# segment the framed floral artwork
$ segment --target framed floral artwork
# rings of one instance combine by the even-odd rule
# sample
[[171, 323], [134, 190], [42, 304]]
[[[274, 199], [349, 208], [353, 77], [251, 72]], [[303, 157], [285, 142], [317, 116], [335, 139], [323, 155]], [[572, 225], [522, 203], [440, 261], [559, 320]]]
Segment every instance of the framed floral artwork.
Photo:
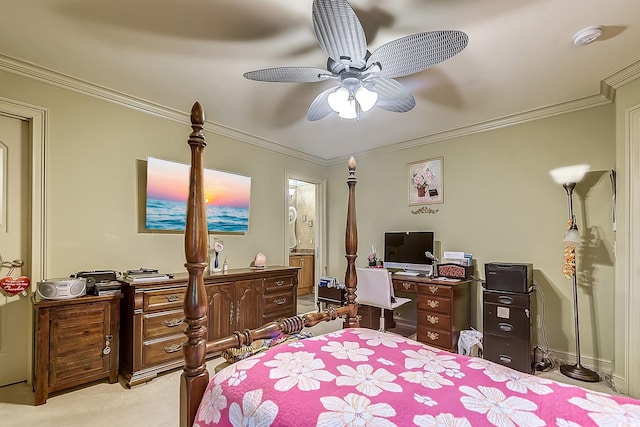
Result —
[[409, 206], [416, 205], [443, 203], [444, 199], [444, 162], [442, 157], [408, 163], [408, 170]]

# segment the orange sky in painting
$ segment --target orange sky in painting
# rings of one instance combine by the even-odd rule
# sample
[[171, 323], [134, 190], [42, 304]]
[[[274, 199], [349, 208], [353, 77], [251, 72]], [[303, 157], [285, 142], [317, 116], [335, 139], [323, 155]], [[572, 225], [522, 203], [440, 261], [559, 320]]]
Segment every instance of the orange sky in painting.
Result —
[[[147, 198], [163, 200], [180, 201], [186, 201], [188, 193], [189, 166], [184, 164], [149, 157], [147, 164]], [[250, 199], [250, 177], [209, 169], [205, 169], [204, 176], [204, 194], [208, 205], [248, 208]]]

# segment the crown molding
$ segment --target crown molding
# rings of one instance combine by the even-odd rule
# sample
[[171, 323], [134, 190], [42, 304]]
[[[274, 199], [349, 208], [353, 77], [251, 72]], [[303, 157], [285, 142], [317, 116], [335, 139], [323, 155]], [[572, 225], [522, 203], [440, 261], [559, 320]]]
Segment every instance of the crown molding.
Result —
[[[613, 102], [616, 89], [640, 77], [640, 61], [636, 61], [612, 74], [601, 81], [599, 94], [580, 99], [510, 115], [463, 127], [449, 130], [426, 136], [400, 142], [387, 146], [352, 154], [361, 157], [385, 154], [424, 145], [527, 122], [598, 106]], [[0, 70], [9, 72], [111, 102], [137, 110], [188, 125], [190, 124], [190, 113], [176, 110], [59, 73], [44, 69], [36, 65], [0, 54]], [[272, 141], [206, 120], [207, 126], [204, 131], [223, 136], [265, 149], [323, 166], [329, 166], [345, 162], [352, 155], [329, 159], [324, 159], [295, 150]]]
[[[42, 67], [0, 54], [0, 70], [8, 72], [90, 96], [143, 112], [184, 124], [190, 125], [190, 113], [176, 110], [142, 99], [138, 98], [76, 78], [42, 68]], [[284, 146], [275, 142], [206, 120], [205, 132], [209, 132], [230, 138], [282, 154], [321, 165], [327, 166], [326, 160]]]
[[[407, 149], [426, 144], [433, 143], [518, 124], [608, 104], [615, 100], [615, 92], [617, 88], [621, 87], [634, 80], [640, 78], [640, 60], [639, 60], [613, 73], [601, 81], [599, 94], [579, 99], [511, 115], [483, 122], [460, 128], [450, 130], [427, 136], [405, 141], [379, 148], [357, 153], [358, 157], [365, 157], [390, 153]], [[347, 161], [350, 156], [337, 157], [326, 161], [331, 165], [343, 163]]]

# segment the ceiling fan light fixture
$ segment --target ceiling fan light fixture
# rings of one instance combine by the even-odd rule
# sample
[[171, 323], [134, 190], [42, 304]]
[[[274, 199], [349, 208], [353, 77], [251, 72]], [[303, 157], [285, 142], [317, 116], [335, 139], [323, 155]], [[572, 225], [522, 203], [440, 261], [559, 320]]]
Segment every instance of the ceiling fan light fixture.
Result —
[[368, 89], [363, 86], [359, 86], [355, 92], [355, 97], [361, 108], [364, 112], [368, 111], [374, 107], [376, 103], [378, 98], [378, 94]]
[[354, 99], [351, 99], [346, 101], [344, 108], [339, 112], [339, 116], [340, 118], [349, 119], [354, 119], [358, 118], [357, 108], [356, 107], [356, 103]]
[[335, 112], [339, 113], [344, 109], [348, 108], [349, 98], [349, 90], [342, 86], [327, 96], [327, 100], [328, 104]]

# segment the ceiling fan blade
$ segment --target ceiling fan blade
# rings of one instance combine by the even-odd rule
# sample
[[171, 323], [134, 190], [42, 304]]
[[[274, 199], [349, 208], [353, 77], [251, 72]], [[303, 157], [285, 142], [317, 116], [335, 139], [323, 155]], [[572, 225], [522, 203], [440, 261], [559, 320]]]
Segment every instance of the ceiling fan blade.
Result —
[[376, 107], [395, 112], [407, 112], [414, 108], [416, 104], [415, 99], [406, 87], [397, 81], [392, 79], [376, 77], [366, 80], [374, 84], [372, 90], [378, 94], [378, 100], [376, 104]]
[[336, 76], [326, 70], [312, 67], [278, 67], [274, 68], [270, 68], [252, 71], [244, 73], [243, 76], [248, 79], [259, 81], [274, 82], [297, 83], [309, 83], [323, 81]]
[[312, 10], [313, 23], [316, 36], [322, 48], [329, 57], [339, 63], [342, 59], [349, 58], [351, 62], [348, 66], [360, 69], [364, 67], [367, 50], [366, 37], [362, 26], [354, 11], [346, 0], [314, 0]]
[[317, 96], [309, 107], [307, 117], [308, 121], [316, 121], [322, 119], [328, 115], [334, 112], [332, 108], [328, 105], [328, 99], [329, 94], [336, 90], [335, 86], [324, 91]]
[[418, 33], [397, 39], [385, 44], [373, 52], [367, 61], [367, 66], [377, 63], [382, 67], [381, 71], [371, 73], [376, 76], [392, 78], [413, 74], [435, 65], [461, 52], [468, 45], [468, 37], [466, 33], [455, 30], [444, 30]]

